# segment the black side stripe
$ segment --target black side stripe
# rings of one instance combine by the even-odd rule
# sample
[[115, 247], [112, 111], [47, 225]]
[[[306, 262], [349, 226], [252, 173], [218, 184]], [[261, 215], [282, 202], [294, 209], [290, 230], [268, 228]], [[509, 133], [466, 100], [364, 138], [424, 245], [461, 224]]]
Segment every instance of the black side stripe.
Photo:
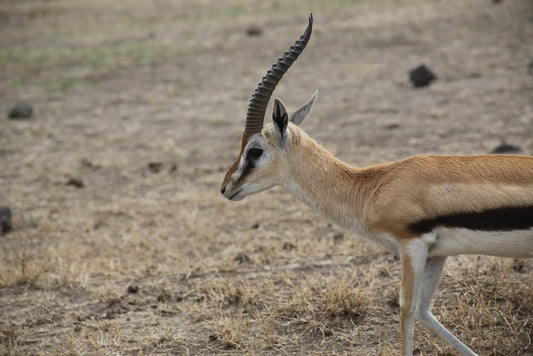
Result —
[[431, 231], [438, 227], [461, 228], [483, 231], [500, 231], [523, 230], [533, 228], [533, 204], [526, 206], [517, 206], [488, 209], [476, 212], [468, 212], [437, 216], [438, 217], [422, 219], [413, 223], [409, 224], [408, 228], [411, 233], [418, 235], [422, 235]]

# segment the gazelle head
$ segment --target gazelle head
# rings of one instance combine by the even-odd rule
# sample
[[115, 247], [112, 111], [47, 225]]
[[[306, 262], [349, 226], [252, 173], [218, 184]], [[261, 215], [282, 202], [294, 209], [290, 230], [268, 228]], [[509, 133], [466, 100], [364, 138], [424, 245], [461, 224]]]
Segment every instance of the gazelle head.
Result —
[[317, 96], [317, 90], [306, 103], [289, 117], [286, 108], [278, 98], [274, 100], [272, 124], [264, 126], [264, 117], [267, 105], [274, 89], [282, 77], [306, 46], [311, 35], [313, 19], [311, 14], [308, 25], [304, 33], [295, 43], [272, 67], [262, 79], [251, 98], [247, 113], [245, 128], [242, 138], [241, 149], [238, 157], [226, 174], [221, 189], [221, 193], [230, 200], [242, 200], [247, 196], [270, 188], [280, 183], [286, 160], [285, 155], [290, 154], [291, 126], [300, 124], [308, 115], [312, 108]]

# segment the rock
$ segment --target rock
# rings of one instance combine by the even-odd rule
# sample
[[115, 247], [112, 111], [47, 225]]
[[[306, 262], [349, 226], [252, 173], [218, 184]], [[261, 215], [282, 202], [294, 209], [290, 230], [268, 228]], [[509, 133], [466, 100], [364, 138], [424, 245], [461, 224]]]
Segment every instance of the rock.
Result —
[[8, 233], [12, 230], [11, 211], [9, 207], [0, 207], [0, 235], [3, 235]]
[[342, 232], [338, 232], [333, 235], [334, 244], [336, 245], [341, 243], [344, 239], [344, 234]]
[[521, 153], [523, 152], [521, 147], [507, 143], [503, 138], [500, 145], [494, 148], [491, 152], [491, 154], [506, 154]]
[[400, 123], [396, 122], [390, 122], [385, 125], [385, 128], [391, 130], [396, 129], [400, 127]]
[[242, 252], [238, 254], [237, 255], [234, 259], [234, 260], [239, 262], [239, 264], [245, 263], [246, 262], [250, 262], [250, 258], [246, 253]]
[[139, 286], [134, 284], [127, 286], [127, 292], [130, 294], [134, 294], [138, 293], [139, 289]]
[[289, 242], [284, 242], [282, 248], [283, 250], [290, 251], [296, 249], [296, 245], [293, 244]]
[[33, 113], [33, 108], [30, 104], [24, 103], [18, 103], [12, 108], [11, 109], [8, 114], [8, 118], [13, 120], [22, 119], [28, 119], [32, 117]]
[[157, 301], [160, 302], [165, 303], [171, 300], [172, 297], [170, 293], [169, 292], [164, 290], [157, 296]]
[[409, 71], [409, 80], [413, 83], [414, 87], [424, 87], [429, 85], [433, 81], [437, 79], [436, 75], [427, 67], [423, 64]]
[[250, 25], [246, 30], [246, 34], [249, 36], [260, 36], [264, 33], [263, 32], [262, 28], [256, 25]]
[[102, 168], [101, 165], [97, 164], [93, 162], [88, 159], [85, 158], [81, 160], [80, 163], [82, 167], [94, 170], [97, 170]]
[[159, 162], [149, 162], [147, 166], [150, 172], [155, 173], [160, 173], [163, 168], [163, 163]]
[[170, 165], [170, 166], [168, 170], [171, 173], [176, 172], [178, 170], [178, 166], [177, 164], [174, 164]]
[[84, 186], [84, 182], [80, 179], [82, 178], [74, 177], [69, 177], [71, 176], [67, 177], [67, 180], [65, 184], [69, 186], [73, 186], [77, 188], [83, 188]]

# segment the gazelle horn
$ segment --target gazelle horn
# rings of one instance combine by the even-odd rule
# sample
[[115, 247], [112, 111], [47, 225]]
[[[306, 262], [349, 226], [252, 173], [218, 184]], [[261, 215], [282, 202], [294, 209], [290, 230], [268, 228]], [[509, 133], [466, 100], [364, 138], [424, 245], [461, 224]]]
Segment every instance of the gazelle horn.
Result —
[[261, 131], [263, 126], [264, 118], [267, 106], [272, 93], [283, 76], [292, 64], [302, 52], [309, 41], [312, 31], [313, 18], [311, 13], [309, 19], [309, 23], [305, 31], [290, 49], [282, 55], [262, 79], [255, 91], [249, 103], [246, 119], [245, 128], [245, 133], [252, 135]]

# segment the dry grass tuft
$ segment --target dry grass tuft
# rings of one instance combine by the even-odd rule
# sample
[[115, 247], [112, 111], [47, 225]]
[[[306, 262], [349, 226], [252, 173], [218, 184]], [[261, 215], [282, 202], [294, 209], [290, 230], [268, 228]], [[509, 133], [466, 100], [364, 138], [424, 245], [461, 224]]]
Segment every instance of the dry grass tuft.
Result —
[[8, 355], [11, 355], [13, 350], [17, 349], [20, 345], [20, 340], [18, 334], [18, 332], [15, 327], [12, 327], [0, 325], [0, 343], [3, 347], [4, 350], [6, 350]]
[[238, 305], [241, 306], [251, 306], [260, 304], [258, 291], [253, 289], [245, 280], [241, 279], [236, 280], [226, 279], [216, 279], [204, 284], [199, 287], [199, 298], [219, 305], [222, 307], [226, 307]]
[[348, 275], [343, 275], [339, 281], [337, 277], [331, 280], [326, 284], [325, 291], [322, 298], [322, 303], [323, 314], [327, 317], [340, 317], [357, 318], [364, 317], [367, 310], [368, 304], [372, 302], [363, 292], [361, 288], [355, 287], [353, 277], [349, 280]]
[[244, 334], [248, 329], [242, 316], [230, 316], [222, 315], [217, 318], [214, 328], [214, 333], [210, 335], [210, 341], [218, 341], [222, 343], [223, 349], [230, 349], [243, 350], [244, 340]]
[[281, 321], [286, 328], [297, 330], [301, 333], [300, 337], [308, 337], [312, 335], [319, 335], [323, 338], [329, 337], [336, 333], [340, 336], [347, 330], [362, 322], [369, 306], [372, 302], [361, 289], [355, 286], [355, 280], [346, 273], [339, 276], [321, 277], [294, 276], [286, 275], [283, 279], [283, 283], [287, 288], [280, 299], [276, 302], [278, 305], [272, 314]]
[[8, 242], [1, 245], [5, 256], [4, 263], [5, 265], [0, 272], [0, 287], [15, 286], [22, 285], [35, 286], [41, 276], [50, 272], [51, 268], [51, 264], [40, 257], [35, 249], [36, 245], [40, 245], [37, 238], [27, 238], [17, 233], [13, 233], [9, 238]]

